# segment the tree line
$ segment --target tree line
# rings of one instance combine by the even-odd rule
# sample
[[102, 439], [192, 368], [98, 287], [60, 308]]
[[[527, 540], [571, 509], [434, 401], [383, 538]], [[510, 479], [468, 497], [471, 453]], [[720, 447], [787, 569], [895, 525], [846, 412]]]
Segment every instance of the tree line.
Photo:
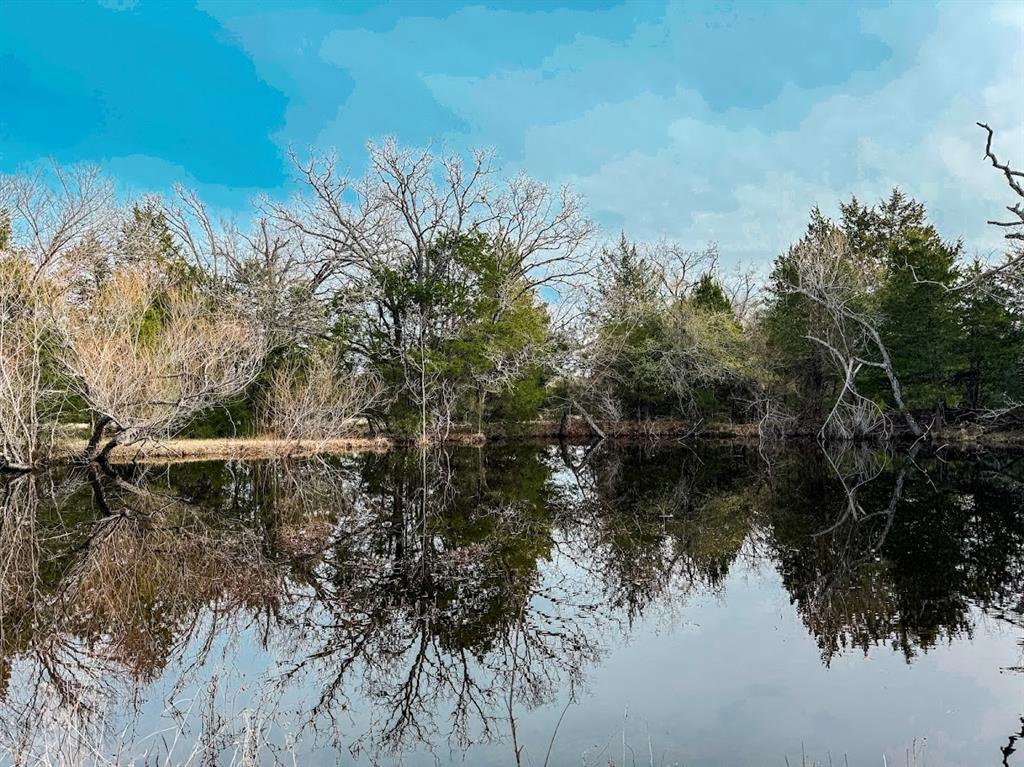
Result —
[[[960, 242], [942, 237], [922, 205], [897, 190], [873, 206], [851, 198], [835, 221], [812, 209], [806, 232], [774, 262], [766, 280], [750, 270], [726, 271], [714, 246], [696, 251], [671, 242], [606, 241], [574, 192], [499, 171], [490, 152], [474, 152], [467, 158], [404, 148], [391, 140], [369, 146], [367, 171], [360, 178], [345, 174], [332, 154], [294, 160], [299, 189], [290, 200], [258, 199], [244, 225], [212, 215], [196, 193], [179, 187], [172, 198], [120, 199], [111, 180], [92, 167], [37, 166], [0, 179], [0, 466], [25, 470], [47, 459], [67, 423], [91, 424], [81, 460], [103, 460], [113, 447], [181, 435], [267, 434], [288, 440], [329, 441], [363, 427], [422, 442], [443, 441], [455, 430], [479, 432], [498, 422], [515, 424], [580, 415], [598, 436], [613, 422], [702, 424], [721, 420], [757, 423], [763, 436], [805, 431], [840, 440], [904, 432], [920, 436], [950, 421], [1012, 421], [1024, 400], [1024, 212], [1019, 201], [1008, 207], [1015, 220], [989, 222], [1006, 229], [1007, 253], [998, 264], [968, 259]], [[1019, 199], [1023, 174], [996, 159], [991, 129], [984, 154]]]

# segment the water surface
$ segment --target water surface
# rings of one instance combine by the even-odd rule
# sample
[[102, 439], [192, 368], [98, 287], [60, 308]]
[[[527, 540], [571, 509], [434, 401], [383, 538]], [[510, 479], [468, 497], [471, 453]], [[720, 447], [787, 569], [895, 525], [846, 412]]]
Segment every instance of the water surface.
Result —
[[964, 455], [794, 448], [767, 454], [735, 444], [666, 448], [521, 445], [430, 452], [404, 451], [327, 461], [202, 463], [127, 469], [117, 478], [77, 472], [15, 479], [0, 487], [0, 744], [5, 764], [42, 757], [50, 763], [336, 764], [611, 765], [1015, 765], [1024, 742], [1024, 459], [1010, 452]]

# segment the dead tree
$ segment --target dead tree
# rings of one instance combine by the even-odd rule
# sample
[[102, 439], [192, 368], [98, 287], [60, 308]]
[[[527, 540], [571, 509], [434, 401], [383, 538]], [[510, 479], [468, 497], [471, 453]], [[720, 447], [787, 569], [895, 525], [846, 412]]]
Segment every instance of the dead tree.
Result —
[[270, 350], [292, 343], [303, 344], [327, 334], [329, 319], [326, 307], [338, 283], [337, 264], [318, 242], [296, 229], [282, 226], [268, 215], [258, 215], [250, 228], [244, 231], [231, 221], [220, 222], [214, 219], [196, 192], [178, 186], [174, 200], [162, 207], [167, 226], [186, 258], [209, 274], [215, 275], [229, 284], [262, 332]]
[[[992, 148], [994, 133], [993, 129], [985, 123], [980, 122], [976, 124], [987, 132], [987, 137], [985, 149], [985, 158], [989, 160], [994, 168], [1002, 172], [1011, 190], [1024, 201], [1024, 172], [1013, 169], [1009, 164], [999, 161]], [[1009, 221], [988, 220], [988, 224], [1006, 229], [1005, 238], [1009, 240], [1024, 241], [1024, 204], [1020, 201], [1005, 208], [1016, 218]], [[1023, 252], [1019, 258], [1024, 258]]]
[[27, 471], [45, 458], [47, 429], [52, 440], [55, 423], [53, 418], [44, 418], [44, 406], [55, 412], [59, 395], [45, 381], [46, 358], [53, 336], [51, 325], [55, 306], [69, 295], [76, 284], [92, 275], [97, 258], [108, 248], [114, 212], [112, 186], [94, 166], [63, 168], [56, 165], [39, 165], [12, 175], [0, 175], [0, 471]]
[[0, 177], [0, 210], [5, 210], [9, 220], [8, 249], [17, 253], [31, 265], [31, 281], [49, 280], [54, 284], [69, 288], [76, 282], [90, 275], [98, 254], [111, 248], [117, 215], [113, 186], [94, 165], [64, 167], [52, 164], [35, 166], [17, 174]]
[[[806, 237], [791, 249], [795, 277], [787, 285], [788, 289], [822, 308], [827, 319], [824, 328], [812, 329], [807, 338], [826, 349], [842, 377], [843, 385], [832, 410], [822, 429], [822, 436], [830, 426], [838, 436], [862, 436], [856, 422], [873, 427], [883, 422], [869, 414], [867, 400], [856, 391], [857, 374], [865, 367], [876, 367], [885, 375], [893, 401], [913, 436], [920, 436], [925, 432], [905, 404], [899, 379], [888, 350], [870, 313], [860, 305], [870, 283], [869, 270], [851, 255], [845, 235], [833, 226], [829, 231]], [[864, 355], [865, 349], [873, 349], [877, 356], [873, 360]]]
[[47, 347], [48, 316], [43, 285], [31, 282], [31, 266], [24, 260], [7, 258], [0, 254], [0, 472], [29, 471], [40, 458], [45, 426], [42, 419], [42, 406], [49, 394], [44, 378], [44, 353]]

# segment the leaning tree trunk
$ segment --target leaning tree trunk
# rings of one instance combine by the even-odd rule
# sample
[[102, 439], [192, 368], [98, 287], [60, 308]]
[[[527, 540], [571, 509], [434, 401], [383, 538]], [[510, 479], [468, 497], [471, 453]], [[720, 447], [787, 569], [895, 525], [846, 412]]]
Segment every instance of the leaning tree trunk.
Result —
[[117, 447], [119, 443], [119, 439], [115, 436], [107, 442], [97, 456], [95, 460], [104, 471], [109, 474], [114, 473], [109, 462], [109, 457], [112, 450]]
[[108, 416], [104, 415], [97, 420], [94, 426], [93, 431], [87, 444], [81, 455], [79, 456], [78, 461], [82, 463], [91, 463], [96, 456], [96, 452], [101, 441], [106, 428], [113, 420]]
[[899, 411], [903, 416], [909, 428], [915, 437], [922, 437], [924, 431], [905, 404], [900, 383], [895, 373], [894, 367], [888, 351], [876, 329], [860, 318], [860, 323], [867, 331], [871, 337], [882, 358], [881, 366], [889, 382], [892, 395]]

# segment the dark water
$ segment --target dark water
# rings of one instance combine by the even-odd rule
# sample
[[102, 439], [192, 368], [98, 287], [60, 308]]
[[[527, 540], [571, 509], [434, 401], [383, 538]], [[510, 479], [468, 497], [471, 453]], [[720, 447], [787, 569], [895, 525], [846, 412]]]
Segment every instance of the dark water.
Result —
[[135, 469], [118, 478], [65, 474], [18, 479], [0, 487], [0, 747], [3, 763], [281, 764], [662, 765], [1024, 765], [1024, 457], [1004, 452], [972, 455], [794, 449], [764, 457], [756, 449], [720, 445], [688, 449], [528, 446], [369, 455], [340, 461], [209, 463]]

